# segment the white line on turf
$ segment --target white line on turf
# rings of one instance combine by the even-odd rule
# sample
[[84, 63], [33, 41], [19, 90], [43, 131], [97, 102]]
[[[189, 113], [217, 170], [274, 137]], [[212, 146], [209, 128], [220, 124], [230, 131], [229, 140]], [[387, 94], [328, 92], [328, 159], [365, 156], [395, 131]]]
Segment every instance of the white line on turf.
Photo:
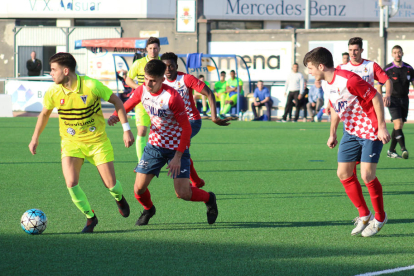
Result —
[[362, 274], [354, 275], [357, 276], [373, 276], [377, 275], [388, 274], [402, 271], [409, 270], [414, 270], [414, 265], [411, 266], [403, 267], [402, 267], [380, 271], [374, 272], [370, 272]]

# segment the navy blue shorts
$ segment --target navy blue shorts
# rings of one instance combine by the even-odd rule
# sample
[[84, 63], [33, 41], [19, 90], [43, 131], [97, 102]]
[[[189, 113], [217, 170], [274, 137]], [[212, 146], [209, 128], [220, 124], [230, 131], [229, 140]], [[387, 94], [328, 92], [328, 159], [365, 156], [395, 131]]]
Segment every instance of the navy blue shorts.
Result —
[[375, 141], [358, 137], [354, 135], [350, 135], [346, 130], [340, 143], [338, 151], [338, 163], [348, 162], [352, 162], [359, 161], [369, 163], [378, 163], [381, 152], [383, 147], [383, 143], [379, 140]]
[[202, 120], [200, 119], [198, 120], [189, 120], [192, 130], [191, 138], [192, 138], [196, 135], [197, 135], [201, 128], [202, 122]]
[[[158, 177], [161, 169], [166, 164], [170, 162], [173, 158], [176, 152], [175, 150], [167, 149], [152, 145], [147, 143], [140, 161], [136, 167], [135, 170], [136, 173], [149, 174], [153, 174]], [[188, 148], [183, 154], [181, 158], [181, 163], [180, 174], [174, 178], [189, 178], [190, 172], [190, 154]]]

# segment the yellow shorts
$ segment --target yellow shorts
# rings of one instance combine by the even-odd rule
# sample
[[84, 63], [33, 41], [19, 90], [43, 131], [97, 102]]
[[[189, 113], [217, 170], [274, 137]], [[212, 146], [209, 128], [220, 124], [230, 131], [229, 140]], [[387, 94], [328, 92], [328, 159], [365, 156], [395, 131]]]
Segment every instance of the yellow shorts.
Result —
[[68, 157], [73, 157], [85, 159], [85, 158], [92, 164], [96, 166], [114, 161], [114, 155], [113, 148], [109, 139], [107, 139], [103, 142], [91, 143], [84, 143], [75, 141], [67, 140], [61, 140], [61, 158]]
[[136, 107], [135, 109], [136, 123], [137, 127], [140, 126], [150, 127], [151, 125], [151, 123], [150, 118], [142, 104], [143, 103], [139, 103]]

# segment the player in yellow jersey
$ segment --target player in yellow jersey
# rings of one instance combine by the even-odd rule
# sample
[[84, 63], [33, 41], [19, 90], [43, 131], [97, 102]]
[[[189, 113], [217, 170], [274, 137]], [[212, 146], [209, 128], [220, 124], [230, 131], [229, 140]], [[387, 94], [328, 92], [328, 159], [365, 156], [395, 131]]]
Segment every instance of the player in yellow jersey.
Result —
[[[146, 46], [147, 56], [142, 58], [135, 61], [128, 72], [126, 82], [133, 90], [144, 83], [144, 69], [149, 60], [155, 59], [159, 59], [160, 45], [159, 39], [154, 37], [150, 37], [147, 41]], [[147, 142], [149, 133], [148, 129], [151, 125], [150, 117], [145, 110], [141, 102], [135, 108], [137, 131], [137, 136], [136, 149], [137, 153], [138, 161], [140, 160]], [[137, 78], [138, 84], [134, 83], [134, 78]]]
[[54, 108], [58, 109], [61, 141], [61, 150], [62, 168], [67, 187], [72, 200], [79, 210], [87, 216], [87, 223], [81, 233], [92, 233], [99, 220], [92, 210], [85, 194], [79, 186], [79, 178], [81, 167], [85, 158], [97, 167], [104, 184], [109, 190], [110, 194], [114, 197], [122, 216], [128, 217], [130, 212], [128, 204], [124, 197], [121, 183], [116, 179], [113, 162], [114, 158], [113, 149], [105, 131], [105, 123], [101, 106], [101, 98], [113, 104], [119, 115], [124, 130], [123, 139], [126, 147], [130, 147], [134, 143], [134, 138], [129, 126], [126, 113], [122, 102], [112, 91], [97, 80], [84, 76], [79, 76], [75, 73], [76, 61], [70, 53], [57, 53], [50, 58], [51, 73], [54, 83], [46, 92], [44, 96], [44, 106], [39, 116], [29, 147], [32, 154], [36, 154], [36, 150], [39, 143], [39, 137], [46, 126], [51, 113]]

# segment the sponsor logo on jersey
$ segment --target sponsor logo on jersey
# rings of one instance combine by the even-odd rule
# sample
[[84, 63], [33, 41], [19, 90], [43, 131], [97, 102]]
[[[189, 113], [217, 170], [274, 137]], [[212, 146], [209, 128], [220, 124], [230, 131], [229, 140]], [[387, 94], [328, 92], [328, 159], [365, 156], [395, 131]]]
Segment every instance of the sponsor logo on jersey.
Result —
[[92, 119], [92, 120], [84, 122], [71, 123], [67, 121], [66, 121], [63, 123], [67, 126], [84, 126], [90, 124], [94, 122], [94, 119]]
[[96, 127], [95, 126], [91, 126], [89, 129], [90, 132], [94, 132], [96, 129]]
[[76, 134], [75, 130], [72, 128], [68, 128], [67, 131], [67, 133], [73, 136]]
[[346, 109], [347, 105], [347, 101], [339, 101], [334, 107], [335, 111], [338, 113], [342, 112], [341, 111]]
[[60, 105], [64, 105], [65, 101], [64, 99], [60, 99]]
[[82, 100], [84, 103], [85, 104], [86, 104], [87, 96], [88, 95], [82, 95], [80, 96]]
[[365, 98], [368, 96], [371, 91], [371, 90], [369, 87], [368, 90], [365, 92], [364, 97]]

